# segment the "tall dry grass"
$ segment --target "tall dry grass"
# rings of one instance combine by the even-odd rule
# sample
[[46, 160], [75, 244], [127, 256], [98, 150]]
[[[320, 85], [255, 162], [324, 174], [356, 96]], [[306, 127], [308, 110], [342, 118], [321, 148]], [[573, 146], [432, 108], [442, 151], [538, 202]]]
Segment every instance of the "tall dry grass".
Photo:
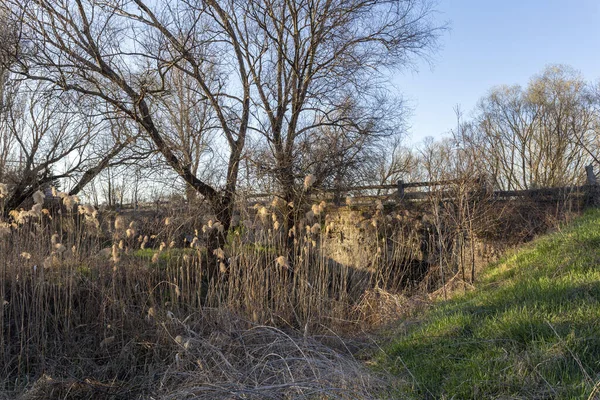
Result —
[[[226, 398], [232, 393], [259, 398], [289, 398], [369, 398], [380, 392], [383, 385], [363, 369], [340, 339], [336, 351], [315, 337], [332, 338], [332, 332], [355, 333], [376, 311], [375, 303], [381, 300], [364, 295], [382, 283], [378, 269], [380, 255], [375, 255], [369, 270], [361, 271], [333, 262], [321, 249], [329, 233], [324, 209], [308, 215], [290, 232], [283, 231], [283, 216], [275, 205], [251, 211], [233, 233], [225, 235], [219, 222], [206, 219], [204, 224], [194, 228], [186, 216], [172, 215], [150, 223], [148, 218], [97, 212], [93, 207], [72, 205], [73, 199], [65, 197], [58, 206], [55, 199], [35, 199], [29, 210], [12, 211], [2, 222], [0, 257], [0, 391], [21, 391], [27, 387], [26, 398], [62, 398], [67, 391], [78, 392], [86, 398], [132, 398], [155, 391], [165, 398]], [[209, 255], [205, 246], [212, 234], [221, 246]]]
[[[393, 320], [411, 303], [405, 295], [423, 289], [432, 291], [459, 273], [462, 263], [474, 257], [471, 232], [464, 232], [466, 218], [456, 223], [461, 207], [448, 206], [432, 217], [421, 206], [401, 211], [377, 202], [370, 208], [348, 206], [344, 218], [325, 203], [291, 207], [278, 201], [252, 208], [240, 207], [240, 221], [228, 235], [220, 222], [171, 210], [116, 215], [112, 212], [99, 212], [90, 206], [75, 204], [77, 199], [58, 193], [56, 198], [44, 199], [38, 194], [26, 210], [5, 212], [0, 227], [0, 391], [25, 392], [24, 398], [63, 398], [76, 391], [83, 398], [142, 398], [152, 392], [155, 398], [276, 398], [381, 398], [388, 384], [368, 373], [354, 357], [359, 346], [346, 346], [348, 337]], [[350, 226], [359, 233], [339, 246], [354, 246], [361, 258], [355, 265], [335, 261], [329, 250]], [[294, 212], [295, 226], [285, 229], [288, 213]]]

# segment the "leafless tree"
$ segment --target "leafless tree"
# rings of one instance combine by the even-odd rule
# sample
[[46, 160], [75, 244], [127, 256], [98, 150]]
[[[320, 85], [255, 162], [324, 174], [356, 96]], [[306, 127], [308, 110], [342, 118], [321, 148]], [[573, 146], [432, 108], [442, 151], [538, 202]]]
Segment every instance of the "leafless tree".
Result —
[[368, 142], [367, 135], [386, 135], [398, 128], [395, 110], [391, 110], [382, 87], [382, 73], [385, 68], [396, 68], [404, 66], [415, 56], [425, 55], [433, 47], [440, 29], [431, 23], [432, 4], [421, 1], [367, 1], [341, 0], [325, 2], [311, 0], [291, 1], [255, 1], [242, 4], [234, 1], [228, 2], [228, 12], [234, 16], [235, 28], [240, 34], [241, 46], [257, 95], [253, 97], [253, 116], [258, 123], [256, 129], [266, 140], [272, 155], [273, 164], [268, 167], [277, 179], [286, 199], [292, 201], [300, 179], [309, 171], [326, 177], [316, 166], [321, 163], [303, 163], [307, 170], [300, 170], [302, 158], [307, 159], [305, 147], [319, 147], [318, 142], [334, 135], [328, 156], [331, 160], [345, 156], [350, 164], [355, 158], [356, 150]]
[[[360, 135], [387, 135], [393, 127], [389, 106], [381, 89], [384, 69], [406, 66], [415, 56], [427, 55], [442, 29], [432, 24], [432, 6], [427, 0], [401, 0], [373, 1], [339, 0], [324, 2], [309, 0], [276, 2], [224, 0], [174, 2], [55, 0], [35, 0], [24, 3], [16, 0], [7, 0], [5, 4], [12, 19], [19, 22], [21, 42], [19, 62], [11, 69], [24, 77], [48, 82], [65, 91], [72, 91], [104, 101], [117, 112], [138, 124], [170, 167], [192, 188], [209, 200], [219, 220], [228, 228], [231, 219], [239, 169], [248, 132], [257, 132], [265, 138], [275, 161], [272, 171], [289, 198], [293, 197], [297, 181], [298, 145], [326, 132], [325, 128], [347, 133], [347, 142], [364, 143]], [[167, 134], [162, 119], [178, 103], [170, 85], [183, 76], [197, 93], [194, 100], [210, 119], [210, 128], [219, 133], [227, 149], [220, 153], [228, 159], [222, 189], [199, 178], [190, 154], [184, 154], [172, 135]]]
[[[210, 82], [205, 74], [205, 65], [217, 60], [218, 46], [227, 43], [230, 30], [223, 26], [228, 24], [226, 15], [218, 12], [219, 7], [208, 8], [184, 3], [156, 5], [156, 10], [142, 1], [126, 2], [111, 1], [99, 2], [50, 0], [28, 2], [6, 1], [11, 17], [20, 22], [21, 56], [13, 71], [29, 79], [48, 82], [65, 91], [74, 92], [103, 101], [112, 107], [114, 113], [126, 117], [140, 126], [172, 169], [189, 185], [209, 199], [219, 219], [229, 225], [239, 165], [238, 161], [244, 144], [248, 118], [247, 106], [240, 119], [236, 117], [236, 106], [248, 104], [248, 85], [243, 85], [241, 97], [225, 94], [222, 87], [227, 84], [228, 76], [223, 76]], [[165, 95], [165, 76], [173, 69], [178, 69], [196, 79], [206, 99], [218, 116], [221, 130], [231, 150], [225, 189], [221, 192], [198, 178], [191, 168], [171, 146], [156, 120], [154, 96]], [[241, 63], [239, 78], [243, 81], [246, 77]], [[214, 48], [207, 48], [204, 44], [212, 44]]]
[[407, 182], [425, 180], [422, 169], [420, 168], [418, 152], [403, 145], [401, 138], [393, 138], [392, 140], [384, 142], [380, 147], [378, 153], [374, 155], [376, 158], [376, 184], [394, 184], [401, 180]]
[[6, 203], [7, 210], [16, 208], [36, 190], [48, 186], [63, 178], [77, 178], [95, 163], [98, 157], [89, 154], [90, 144], [95, 140], [102, 126], [92, 117], [74, 107], [72, 102], [67, 101], [48, 89], [45, 83], [21, 84], [12, 105], [5, 110], [5, 118], [0, 127], [2, 137], [7, 139], [5, 143], [6, 148], [4, 173], [2, 178], [5, 183], [9, 184], [10, 193]]
[[[197, 80], [179, 70], [173, 70], [166, 78], [166, 85], [169, 89], [169, 95], [160, 97], [156, 103], [160, 114], [159, 124], [161, 129], [166, 134], [166, 140], [185, 164], [190, 166], [191, 172], [213, 185], [217, 185], [222, 177], [216, 170], [223, 165], [215, 165], [217, 140], [219, 126], [219, 122], [212, 107], [208, 103]], [[189, 201], [194, 199], [198, 193], [192, 188], [186, 185], [186, 196]]]
[[473, 156], [482, 159], [479, 165], [486, 168], [498, 187], [504, 189], [523, 189], [569, 185], [581, 180], [583, 168], [590, 160], [585, 150], [593, 154], [591, 137], [598, 120], [598, 108], [589, 94], [589, 87], [577, 72], [566, 66], [550, 66], [541, 74], [533, 78], [526, 89], [516, 86], [503, 86], [495, 88], [479, 102], [475, 119], [462, 137], [474, 150]]

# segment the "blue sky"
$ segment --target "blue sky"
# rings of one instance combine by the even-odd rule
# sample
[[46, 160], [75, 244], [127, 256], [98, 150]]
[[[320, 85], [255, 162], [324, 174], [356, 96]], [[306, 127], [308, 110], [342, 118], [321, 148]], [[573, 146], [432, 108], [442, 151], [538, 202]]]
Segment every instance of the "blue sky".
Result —
[[439, 22], [450, 21], [450, 30], [441, 37], [441, 50], [432, 56], [432, 67], [426, 61], [416, 62], [417, 71], [407, 70], [393, 75], [392, 82], [414, 110], [409, 120], [410, 129], [408, 143], [417, 143], [427, 136], [440, 137], [456, 125], [456, 119], [453, 109], [458, 103], [467, 117], [478, 102], [493, 86], [503, 84], [517, 84], [525, 86], [533, 75], [540, 73], [548, 64], [567, 64], [580, 71], [586, 80], [593, 81], [600, 79], [600, 0], [544, 0], [438, 0]]

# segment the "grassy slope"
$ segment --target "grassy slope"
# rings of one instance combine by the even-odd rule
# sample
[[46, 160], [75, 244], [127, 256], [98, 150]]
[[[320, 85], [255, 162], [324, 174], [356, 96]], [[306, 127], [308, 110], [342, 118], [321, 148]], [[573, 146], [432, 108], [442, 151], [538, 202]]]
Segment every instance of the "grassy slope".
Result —
[[439, 303], [424, 315], [419, 323], [409, 328], [389, 347], [380, 362], [407, 382], [402, 392], [410, 392], [417, 398], [504, 398], [540, 399], [545, 398], [587, 398], [600, 377], [600, 209], [589, 212], [562, 231], [539, 239], [488, 268], [482, 273], [476, 290]]

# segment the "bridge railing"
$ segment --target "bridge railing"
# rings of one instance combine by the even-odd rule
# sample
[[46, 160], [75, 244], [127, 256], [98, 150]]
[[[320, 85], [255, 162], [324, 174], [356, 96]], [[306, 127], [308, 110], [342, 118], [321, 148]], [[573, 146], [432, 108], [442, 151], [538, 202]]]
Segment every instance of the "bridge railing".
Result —
[[[354, 186], [320, 189], [313, 190], [311, 194], [318, 198], [330, 198], [336, 203], [340, 203], [349, 193], [381, 191], [388, 192], [384, 194], [378, 193], [363, 194], [355, 197], [357, 199], [380, 199], [400, 201], [419, 201], [433, 198], [451, 199], [456, 197], [456, 191], [451, 188], [456, 185], [465, 184], [469, 185], [474, 189], [478, 188], [490, 198], [499, 201], [521, 198], [533, 198], [545, 201], [560, 201], [569, 196], [583, 197], [587, 205], [600, 205], [600, 188], [593, 170], [593, 166], [589, 164], [586, 168], [587, 181], [585, 185], [578, 185], [517, 190], [499, 190], [489, 191], [486, 187], [485, 183], [476, 179], [471, 181], [461, 180], [450, 180], [407, 182], [400, 180], [393, 184], [383, 184]], [[244, 196], [248, 200], [273, 197], [274, 193], [255, 193]], [[439, 188], [444, 186], [448, 188]]]

